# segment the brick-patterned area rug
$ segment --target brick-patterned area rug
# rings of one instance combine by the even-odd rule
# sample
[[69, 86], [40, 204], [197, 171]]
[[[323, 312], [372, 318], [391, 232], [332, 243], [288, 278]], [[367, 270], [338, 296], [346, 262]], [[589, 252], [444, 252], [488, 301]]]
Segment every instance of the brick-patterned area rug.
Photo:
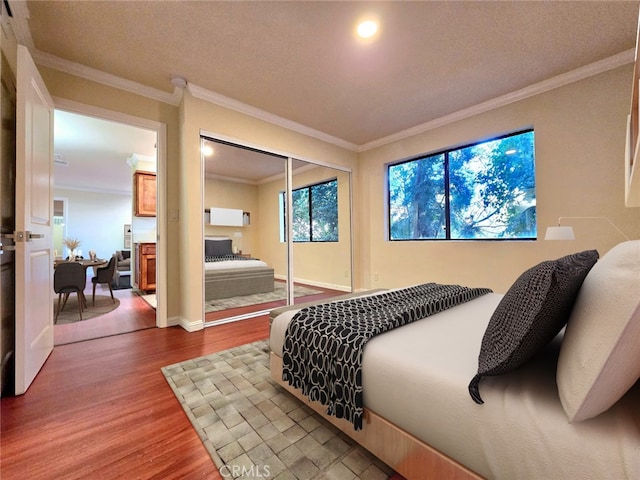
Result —
[[161, 368], [162, 372], [215, 463], [224, 478], [259, 478], [283, 480], [326, 479], [344, 480], [361, 479], [366, 480], [389, 479], [393, 474], [391, 469], [270, 379], [268, 342], [265, 340]]
[[[286, 283], [275, 281], [273, 292], [262, 293], [205, 301], [205, 313], [230, 309], [245, 306], [284, 300], [286, 299]], [[294, 297], [297, 297], [322, 293], [323, 291], [304, 286], [294, 285]]]

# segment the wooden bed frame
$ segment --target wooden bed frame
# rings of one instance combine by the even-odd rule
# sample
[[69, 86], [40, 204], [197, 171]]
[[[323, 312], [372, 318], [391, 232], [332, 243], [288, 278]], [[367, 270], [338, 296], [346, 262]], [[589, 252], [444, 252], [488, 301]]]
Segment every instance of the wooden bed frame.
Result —
[[409, 480], [424, 479], [472, 480], [482, 480], [480, 476], [386, 420], [372, 411], [365, 409], [365, 417], [363, 429], [356, 431], [351, 423], [345, 420], [326, 415], [326, 407], [317, 402], [312, 402], [298, 390], [282, 380], [282, 358], [272, 352], [270, 352], [270, 364], [271, 376], [274, 381], [311, 408], [332, 424], [368, 450], [374, 455]]
[[205, 270], [205, 301], [213, 300], [251, 294], [272, 292], [274, 289], [274, 272], [273, 268], [267, 267], [253, 267], [249, 268], [228, 269], [210, 270]]

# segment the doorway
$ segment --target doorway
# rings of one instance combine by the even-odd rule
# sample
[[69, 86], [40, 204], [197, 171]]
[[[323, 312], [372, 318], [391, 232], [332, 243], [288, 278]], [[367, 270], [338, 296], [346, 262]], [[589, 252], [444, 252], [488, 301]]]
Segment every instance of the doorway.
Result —
[[[107, 261], [115, 254], [118, 260], [111, 291], [107, 285], [96, 285], [96, 294], [109, 299], [112, 290], [117, 308], [97, 318], [85, 321], [76, 321], [55, 326], [55, 345], [85, 340], [158, 326], [159, 308], [153, 309], [138, 294], [135, 281], [135, 260], [132, 256], [136, 242], [156, 242], [160, 228], [156, 217], [137, 218], [134, 211], [134, 186], [133, 175], [137, 169], [161, 174], [164, 164], [160, 159], [162, 128], [154, 123], [130, 118], [114, 112], [103, 111], [80, 105], [58, 105], [55, 111], [54, 134], [54, 213], [59, 212], [58, 216], [54, 215], [54, 242], [60, 239], [61, 248], [53, 247], [59, 258], [66, 258], [69, 249], [65, 247], [65, 240], [80, 240], [79, 254], [86, 259], [92, 254]], [[85, 292], [92, 305], [92, 278], [95, 273], [90, 267], [87, 271], [87, 288]], [[155, 283], [162, 289], [163, 281], [159, 278]], [[154, 192], [157, 198], [163, 197]]]

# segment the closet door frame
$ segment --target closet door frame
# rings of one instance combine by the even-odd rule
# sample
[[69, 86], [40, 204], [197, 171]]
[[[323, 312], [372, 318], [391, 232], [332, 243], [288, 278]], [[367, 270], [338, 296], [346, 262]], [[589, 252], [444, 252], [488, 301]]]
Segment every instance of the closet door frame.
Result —
[[[353, 269], [354, 265], [353, 252], [353, 183], [352, 172], [350, 168], [292, 154], [288, 152], [280, 151], [242, 140], [213, 132], [200, 130], [200, 140], [207, 139], [237, 146], [239, 148], [246, 148], [274, 156], [281, 157], [285, 160], [285, 168], [283, 173], [285, 178], [285, 189], [287, 205], [292, 205], [293, 177], [293, 161], [302, 161], [316, 166], [334, 169], [349, 174], [348, 184], [349, 188], [349, 220], [349, 224], [350, 288], [353, 292]], [[286, 280], [287, 304], [291, 305], [295, 303], [294, 293], [294, 268], [292, 216], [292, 208], [285, 211], [286, 216], [287, 234], [286, 242], [287, 250], [286, 256], [287, 268]], [[205, 205], [205, 157], [201, 148], [201, 180], [202, 190], [200, 212], [209, 207]], [[237, 320], [263, 314], [265, 312], [253, 312], [255, 313], [239, 317]], [[219, 321], [204, 324], [206, 326], [223, 323]], [[202, 284], [204, 290], [204, 270], [203, 272]], [[203, 250], [200, 258], [205, 258]], [[235, 316], [227, 321], [236, 320]], [[203, 319], [205, 317], [203, 302]]]

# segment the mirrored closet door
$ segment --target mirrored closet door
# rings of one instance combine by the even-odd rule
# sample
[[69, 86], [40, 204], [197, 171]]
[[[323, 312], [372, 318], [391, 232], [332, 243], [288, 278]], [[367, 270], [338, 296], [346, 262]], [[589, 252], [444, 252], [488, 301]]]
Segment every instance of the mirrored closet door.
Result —
[[292, 271], [296, 296], [320, 295], [331, 296], [339, 295], [352, 290], [350, 190], [350, 173], [335, 168], [304, 162], [303, 166], [293, 170], [292, 181], [292, 249], [293, 253]]
[[[204, 182], [203, 215], [205, 268], [204, 272], [205, 318], [208, 325], [249, 317], [285, 304], [329, 296], [351, 291], [350, 173], [300, 160], [291, 159], [292, 199], [292, 242], [290, 248], [287, 224], [287, 168], [290, 160], [283, 156], [209, 137], [202, 137]], [[306, 239], [301, 231], [305, 222], [316, 226]], [[310, 192], [311, 209], [305, 209], [305, 188]], [[293, 273], [290, 283], [289, 272]]]

